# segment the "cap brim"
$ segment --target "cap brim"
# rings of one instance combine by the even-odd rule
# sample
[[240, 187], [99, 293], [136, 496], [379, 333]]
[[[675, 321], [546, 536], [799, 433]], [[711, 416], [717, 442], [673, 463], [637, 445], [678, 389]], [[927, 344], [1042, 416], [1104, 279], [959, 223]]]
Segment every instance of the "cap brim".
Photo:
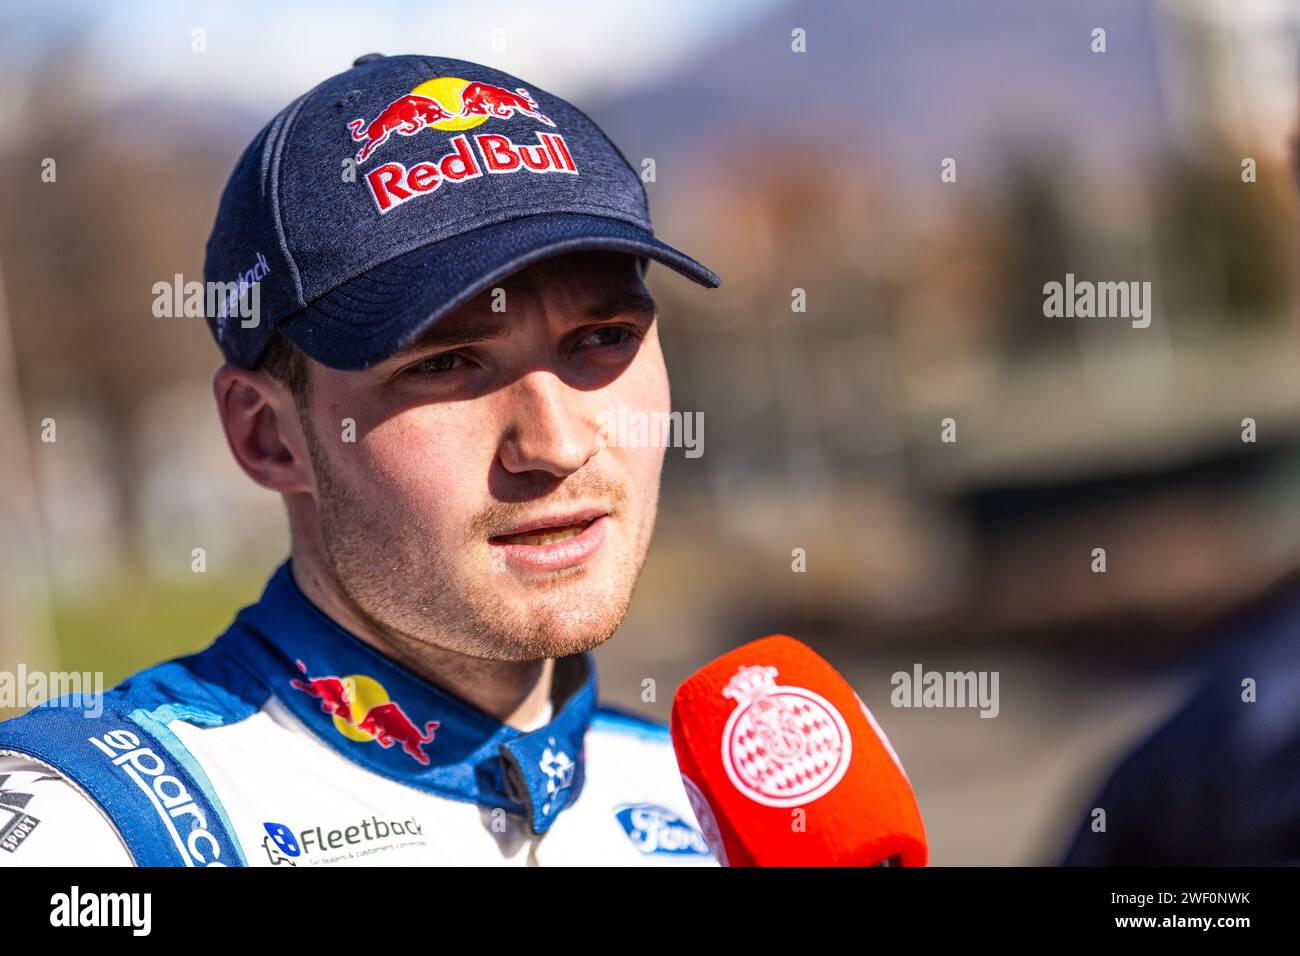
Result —
[[370, 367], [415, 341], [443, 316], [523, 267], [557, 254], [582, 250], [618, 251], [654, 259], [706, 287], [717, 287], [721, 280], [705, 266], [654, 237], [649, 231], [624, 221], [593, 215], [550, 213], [516, 219], [489, 226], [419, 248], [373, 268], [338, 287], [276, 326], [298, 348], [325, 366], [351, 371]]

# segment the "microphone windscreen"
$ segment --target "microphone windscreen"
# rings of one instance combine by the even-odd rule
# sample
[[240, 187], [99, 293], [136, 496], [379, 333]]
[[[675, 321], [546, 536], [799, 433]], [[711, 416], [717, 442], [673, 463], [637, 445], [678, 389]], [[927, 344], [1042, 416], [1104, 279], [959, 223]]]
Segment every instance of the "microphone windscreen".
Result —
[[686, 790], [703, 832], [720, 864], [735, 866], [802, 866], [925, 865], [928, 853], [924, 827], [911, 786], [891, 744], [857, 693], [831, 665], [802, 643], [784, 635], [773, 635], [739, 647], [705, 666], [679, 688], [672, 707], [671, 732]]

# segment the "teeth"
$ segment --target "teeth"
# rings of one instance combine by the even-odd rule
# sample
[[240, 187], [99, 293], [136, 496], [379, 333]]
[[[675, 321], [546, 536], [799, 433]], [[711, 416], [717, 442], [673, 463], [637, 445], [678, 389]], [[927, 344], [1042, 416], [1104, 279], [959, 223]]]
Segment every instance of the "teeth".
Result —
[[586, 526], [573, 526], [568, 528], [543, 534], [528, 534], [514, 536], [508, 539], [510, 543], [530, 545], [544, 545], [567, 539], [577, 535], [584, 531]]

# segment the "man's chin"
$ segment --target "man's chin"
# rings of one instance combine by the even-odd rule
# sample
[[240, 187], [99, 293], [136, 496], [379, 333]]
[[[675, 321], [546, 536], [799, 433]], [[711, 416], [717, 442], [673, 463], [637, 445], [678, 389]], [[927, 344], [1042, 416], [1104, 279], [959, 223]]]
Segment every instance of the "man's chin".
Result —
[[541, 594], [533, 593], [516, 604], [513, 615], [520, 625], [514, 635], [502, 635], [514, 648], [525, 650], [529, 657], [561, 657], [594, 649], [614, 635], [620, 626], [630, 603], [630, 594], [622, 590], [558, 587]]

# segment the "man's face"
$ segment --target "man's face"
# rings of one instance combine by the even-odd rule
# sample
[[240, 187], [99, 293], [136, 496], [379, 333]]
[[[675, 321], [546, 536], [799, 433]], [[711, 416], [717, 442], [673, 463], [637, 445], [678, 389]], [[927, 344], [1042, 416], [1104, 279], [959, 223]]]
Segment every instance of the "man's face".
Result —
[[[601, 415], [666, 413], [670, 406], [669, 386], [650, 299], [631, 256], [603, 252], [565, 255], [519, 272], [444, 319], [416, 345], [365, 372], [339, 372], [312, 362], [305, 425], [314, 468], [316, 510], [325, 547], [338, 583], [362, 613], [408, 642], [429, 643], [477, 658], [530, 661], [594, 648], [613, 634], [623, 619], [652, 538], [664, 448], [602, 445]], [[343, 441], [346, 418], [355, 421], [355, 442]]]

